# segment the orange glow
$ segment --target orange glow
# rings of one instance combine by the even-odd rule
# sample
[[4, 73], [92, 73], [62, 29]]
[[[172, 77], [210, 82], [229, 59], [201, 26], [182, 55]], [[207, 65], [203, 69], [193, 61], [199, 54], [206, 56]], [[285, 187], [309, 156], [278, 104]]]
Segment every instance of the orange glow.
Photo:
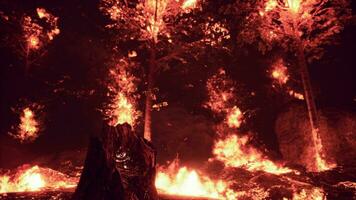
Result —
[[226, 73], [223, 69], [219, 69], [218, 73], [214, 75], [207, 80], [206, 88], [208, 93], [208, 100], [205, 104], [204, 106], [210, 108], [213, 112], [220, 113], [225, 113], [230, 111], [231, 105], [235, 97], [234, 93], [233, 82], [227, 77]]
[[27, 48], [31, 50], [35, 50], [39, 49], [45, 44], [54, 39], [54, 37], [60, 33], [60, 28], [59, 30], [57, 23], [58, 19], [59, 18], [54, 16], [48, 12], [43, 8], [37, 8], [36, 10], [38, 18], [43, 21], [48, 25], [49, 29], [47, 30], [46, 30], [36, 22], [37, 21], [28, 16], [24, 17], [24, 20], [22, 26], [24, 34], [24, 38], [25, 38], [27, 44]]
[[241, 110], [235, 106], [234, 106], [228, 114], [227, 117], [227, 122], [229, 127], [234, 128], [239, 128], [241, 124], [243, 117]]
[[129, 102], [127, 97], [125, 97], [125, 95], [119, 92], [114, 100], [115, 103], [113, 113], [114, 117], [112, 123], [113, 127], [119, 124], [129, 123], [128, 124], [132, 125], [134, 124], [136, 119], [134, 113], [135, 113], [133, 105]]
[[18, 139], [22, 142], [26, 142], [35, 140], [39, 135], [39, 123], [36, 119], [34, 112], [28, 107], [27, 107], [25, 108], [24, 108], [20, 117], [20, 125], [19, 123], [17, 134], [12, 134], [10, 135], [17, 139]]
[[289, 92], [288, 92], [290, 96], [294, 97], [295, 98], [300, 100], [304, 100], [304, 95], [300, 93], [296, 92], [293, 90], [289, 90]]
[[265, 11], [267, 12], [273, 10], [278, 4], [277, 0], [270, 0], [266, 3], [265, 7]]
[[281, 85], [286, 84], [289, 79], [288, 70], [284, 63], [282, 59], [278, 59], [272, 66], [271, 77], [275, 80]]
[[145, 8], [148, 25], [147, 26], [147, 30], [151, 38], [156, 42], [157, 42], [157, 37], [158, 35], [164, 27], [164, 23], [163, 18], [166, 13], [165, 14], [168, 4], [168, 0], [146, 0], [145, 4]]
[[29, 37], [28, 40], [28, 47], [31, 49], [38, 49], [39, 47], [39, 38], [36, 36], [33, 35]]
[[253, 147], [249, 147], [247, 143], [250, 141], [249, 137], [247, 136], [238, 137], [237, 135], [232, 135], [223, 140], [219, 140], [215, 143], [214, 147], [213, 152], [215, 159], [222, 161], [227, 167], [241, 167], [246, 169], [250, 171], [263, 171], [268, 172], [274, 174], [281, 174], [293, 172], [291, 169], [283, 167], [280, 165], [276, 164], [262, 155], [262, 153]]
[[44, 8], [38, 8], [36, 9], [37, 13], [37, 14], [40, 19], [45, 18], [49, 18], [50, 14], [48, 13], [47, 12]]
[[205, 197], [219, 199], [234, 199], [232, 198], [228, 198], [234, 196], [234, 191], [228, 188], [228, 183], [221, 180], [212, 180], [206, 176], [202, 175], [195, 170], [190, 170], [186, 167], [179, 167], [177, 161], [175, 160], [166, 168], [160, 168], [157, 174], [156, 178], [155, 185], [159, 193], [164, 194], [178, 195], [182, 196]]
[[120, 124], [128, 123], [132, 126], [136, 125], [136, 120], [139, 118], [140, 114], [136, 107], [136, 99], [138, 98], [135, 94], [137, 90], [136, 83], [137, 79], [134, 75], [130, 73], [130, 69], [129, 62], [123, 59], [119, 60], [119, 64], [110, 70], [110, 77], [111, 81], [108, 85], [109, 93], [110, 91], [109, 97], [111, 98], [110, 103], [108, 107], [104, 113], [106, 117], [110, 119], [109, 124], [113, 126]]
[[317, 172], [329, 170], [337, 166], [333, 163], [328, 163], [322, 156], [324, 155], [322, 142], [320, 137], [317, 136], [320, 135], [316, 132], [319, 130], [313, 130], [312, 132], [314, 144], [315, 146], [315, 158], [316, 167], [315, 171], [317, 171]]
[[223, 69], [219, 69], [218, 73], [209, 78], [206, 86], [208, 94], [208, 100], [204, 106], [212, 110], [216, 114], [224, 116], [224, 120], [227, 125], [231, 128], [239, 128], [242, 122], [244, 117], [242, 111], [236, 106], [237, 102], [236, 100], [235, 89], [233, 81], [228, 77]]
[[286, 3], [288, 8], [294, 13], [298, 13], [299, 11], [301, 2], [300, 1], [302, 0], [287, 0], [287, 1]]
[[0, 176], [0, 193], [21, 192], [29, 192], [38, 191], [53, 190], [69, 188], [75, 188], [78, 180], [77, 178], [71, 178], [61, 173], [48, 168], [42, 168], [38, 166], [34, 166], [30, 167], [25, 165], [18, 168], [15, 174], [7, 174]]
[[195, 7], [197, 3], [197, 0], [185, 0], [181, 7], [183, 8], [181, 9], [187, 10], [185, 9], [190, 9]]
[[299, 192], [294, 192], [292, 200], [325, 200], [326, 198], [326, 196], [324, 192], [321, 188], [313, 188], [309, 189], [303, 189]]

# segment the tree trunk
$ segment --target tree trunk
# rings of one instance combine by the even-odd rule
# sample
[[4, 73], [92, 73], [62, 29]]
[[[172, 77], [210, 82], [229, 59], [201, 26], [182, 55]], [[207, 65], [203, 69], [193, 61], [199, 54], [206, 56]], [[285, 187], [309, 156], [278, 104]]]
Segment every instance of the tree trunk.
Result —
[[127, 124], [112, 127], [105, 125], [101, 136], [92, 139], [88, 151], [83, 171], [77, 188], [71, 200], [154, 200], [158, 199], [156, 190], [154, 185], [155, 177], [155, 159], [156, 153], [152, 146], [146, 141], [132, 132], [131, 127]]
[[309, 119], [312, 130], [316, 130], [319, 129], [318, 119], [318, 115], [312, 90], [311, 84], [310, 82], [310, 78], [306, 62], [304, 52], [302, 45], [298, 41], [298, 52], [297, 54], [298, 58], [298, 62], [300, 69], [300, 73], [302, 81], [304, 92], [306, 102], [307, 106]]
[[320, 171], [324, 170], [328, 168], [324, 158], [323, 159], [322, 151], [323, 153], [320, 134], [319, 123], [319, 119], [316, 106], [315, 101], [313, 94], [307, 65], [304, 52], [304, 48], [300, 39], [301, 38], [296, 38], [297, 46], [297, 54], [300, 73], [302, 81], [304, 92], [304, 96], [307, 106], [308, 113], [311, 129], [311, 133], [313, 145], [314, 155], [315, 156], [314, 161], [314, 171]]
[[153, 96], [154, 80], [154, 76], [156, 65], [156, 50], [153, 44], [151, 49], [150, 47], [150, 55], [148, 73], [147, 82], [147, 89], [145, 107], [145, 111], [144, 130], [144, 138], [149, 141], [153, 140], [152, 139], [151, 128], [151, 116], [153, 100]]

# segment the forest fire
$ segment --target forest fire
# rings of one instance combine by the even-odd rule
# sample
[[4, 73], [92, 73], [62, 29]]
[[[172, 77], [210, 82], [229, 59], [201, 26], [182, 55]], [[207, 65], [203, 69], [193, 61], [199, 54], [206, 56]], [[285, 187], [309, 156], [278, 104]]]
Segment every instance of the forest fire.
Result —
[[356, 155], [355, 126], [356, 114], [353, 108], [356, 100], [352, 86], [355, 80], [351, 75], [354, 70], [355, 16], [356, 5], [350, 0], [258, 0], [254, 1], [178, 0], [101, 0], [88, 2], [64, 0], [56, 2], [29, 0], [24, 3], [20, 0], [0, 1], [0, 81], [1, 104], [0, 109], [0, 199], [65, 200], [194, 200], [238, 200], [242, 199], [257, 200], [271, 199], [290, 200], [311, 200], [356, 199]]
[[32, 166], [25, 165], [16, 169], [15, 173], [6, 173], [0, 176], [0, 193], [28, 192], [44, 191], [49, 190], [56, 190], [71, 189], [76, 187], [77, 182], [77, 178], [71, 178], [64, 174], [54, 170], [47, 168], [43, 168], [36, 165]]
[[236, 135], [232, 135], [223, 140], [218, 140], [215, 144], [213, 151], [214, 156], [215, 154], [215, 159], [222, 161], [227, 167], [241, 167], [251, 171], [263, 171], [274, 174], [279, 174], [290, 173], [294, 171], [290, 169], [276, 164], [262, 155], [262, 153], [253, 147], [247, 146], [250, 139], [246, 136], [239, 137]]

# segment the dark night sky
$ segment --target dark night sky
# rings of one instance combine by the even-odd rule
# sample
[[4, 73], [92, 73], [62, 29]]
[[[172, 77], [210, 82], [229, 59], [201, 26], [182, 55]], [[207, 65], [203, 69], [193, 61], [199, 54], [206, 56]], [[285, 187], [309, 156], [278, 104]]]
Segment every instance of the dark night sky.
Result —
[[[108, 33], [103, 28], [106, 21], [97, 8], [97, 1], [64, 0], [54, 0], [50, 1], [42, 0], [0, 0], [0, 10], [8, 15], [33, 12], [36, 7], [44, 7], [59, 17], [59, 26], [61, 32], [48, 47], [48, 53], [42, 58], [38, 65], [33, 66], [28, 76], [24, 75], [21, 61], [17, 57], [12, 51], [5, 37], [11, 35], [11, 26], [2, 21], [0, 25], [0, 68], [1, 72], [0, 93], [0, 167], [16, 165], [39, 155], [86, 147], [89, 136], [100, 132], [102, 123], [101, 116], [97, 109], [103, 101], [101, 88], [98, 83], [104, 76], [106, 63], [110, 56], [107, 46]], [[173, 69], [163, 73], [157, 81], [162, 99], [168, 101], [169, 106], [161, 111], [154, 113], [153, 118], [154, 123], [153, 127], [158, 150], [164, 151], [164, 155], [170, 158], [175, 157], [176, 152], [180, 152], [186, 160], [199, 158], [204, 161], [208, 156], [213, 134], [211, 116], [200, 106], [205, 97], [204, 88], [206, 77], [215, 70], [199, 66], [185, 73], [180, 70]], [[355, 71], [356, 29], [354, 21], [353, 25], [348, 25], [341, 35], [340, 45], [328, 48], [327, 52], [323, 59], [313, 64], [310, 69], [313, 85], [317, 91], [317, 101], [320, 108], [335, 108], [355, 112], [356, 90]], [[255, 106], [257, 111], [249, 128], [258, 134], [259, 138], [271, 151], [277, 151], [278, 147], [274, 132], [274, 122], [279, 112], [287, 106], [276, 101], [279, 95], [270, 95], [270, 81], [265, 72], [268, 58], [252, 50], [248, 54], [238, 57], [236, 63], [227, 64], [226, 69], [233, 79], [242, 83], [247, 91], [255, 91], [258, 95], [249, 102]], [[44, 129], [38, 139], [33, 144], [20, 144], [12, 139], [7, 134], [11, 127], [16, 124], [16, 116], [11, 109], [22, 105], [25, 100], [39, 102], [45, 106], [43, 120]], [[11, 162], [5, 161], [9, 155], [16, 158]], [[195, 88], [186, 88], [187, 84], [194, 84]], [[201, 148], [192, 149], [196, 144], [200, 144]], [[63, 89], [56, 93], [52, 91], [59, 88]], [[95, 91], [93, 95], [88, 95], [91, 90]], [[353, 0], [353, 9], [356, 4]], [[165, 145], [169, 143], [172, 147]]]

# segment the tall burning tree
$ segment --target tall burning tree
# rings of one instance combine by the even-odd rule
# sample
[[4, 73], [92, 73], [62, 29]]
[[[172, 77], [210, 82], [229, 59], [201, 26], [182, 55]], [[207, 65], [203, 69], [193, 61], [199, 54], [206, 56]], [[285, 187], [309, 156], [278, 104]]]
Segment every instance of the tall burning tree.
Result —
[[151, 140], [151, 113], [153, 104], [154, 94], [153, 92], [155, 75], [160, 69], [160, 62], [156, 51], [160, 51], [166, 45], [173, 42], [170, 34], [173, 24], [168, 24], [165, 20], [182, 14], [195, 7], [196, 3], [191, 1], [187, 2], [174, 1], [170, 0], [148, 0], [136, 2], [132, 2], [117, 0], [102, 0], [101, 2], [100, 9], [113, 20], [112, 24], [107, 26], [110, 28], [125, 32], [119, 40], [137, 40], [142, 42], [140, 48], [148, 50], [149, 54], [148, 66], [146, 70], [146, 81], [147, 87], [145, 109], [144, 136], [147, 140]]
[[21, 25], [22, 31], [20, 38], [20, 47], [15, 46], [15, 51], [24, 59], [25, 65], [25, 71], [27, 72], [32, 64], [38, 60], [42, 56], [47, 52], [45, 48], [60, 32], [60, 30], [58, 27], [58, 17], [56, 17], [43, 8], [36, 8], [36, 16], [33, 17], [29, 16], [24, 16], [21, 21]]
[[[116, 40], [119, 44], [123, 44], [132, 42], [137, 44], [136, 48], [128, 51], [135, 51], [137, 57], [144, 72], [143, 78], [146, 86], [145, 99], [144, 124], [144, 136], [147, 140], [151, 140], [151, 114], [156, 94], [154, 94], [155, 80], [158, 73], [170, 67], [169, 62], [173, 60], [183, 63], [187, 62], [185, 57], [191, 58], [202, 50], [202, 45], [217, 45], [225, 37], [229, 37], [227, 30], [223, 28], [221, 24], [216, 23], [210, 18], [204, 18], [198, 14], [200, 6], [199, 2], [195, 0], [185, 0], [181, 1], [169, 0], [142, 0], [137, 2], [133, 2], [118, 0], [101, 0], [100, 8], [113, 22], [106, 27], [114, 31]], [[188, 38], [193, 35], [194, 33], [194, 37]]]
[[[335, 43], [335, 35], [343, 29], [343, 21], [349, 17], [350, 13], [347, 0], [339, 0], [335, 1], [325, 0], [263, 0], [258, 2], [256, 12], [251, 12], [245, 25], [249, 28], [241, 33], [241, 37], [250, 42], [258, 41], [260, 50], [263, 51], [270, 50], [274, 45], [282, 47], [295, 54], [297, 65], [299, 68], [299, 73], [303, 84], [305, 100], [307, 105], [311, 128], [311, 134], [315, 152], [315, 156], [314, 160], [315, 164], [313, 171], [322, 171], [330, 168], [323, 157], [322, 152], [322, 145], [320, 139], [318, 116], [309, 76], [307, 63], [320, 58], [324, 52], [323, 46]], [[258, 26], [257, 33], [253, 31], [257, 29], [251, 26]]]

